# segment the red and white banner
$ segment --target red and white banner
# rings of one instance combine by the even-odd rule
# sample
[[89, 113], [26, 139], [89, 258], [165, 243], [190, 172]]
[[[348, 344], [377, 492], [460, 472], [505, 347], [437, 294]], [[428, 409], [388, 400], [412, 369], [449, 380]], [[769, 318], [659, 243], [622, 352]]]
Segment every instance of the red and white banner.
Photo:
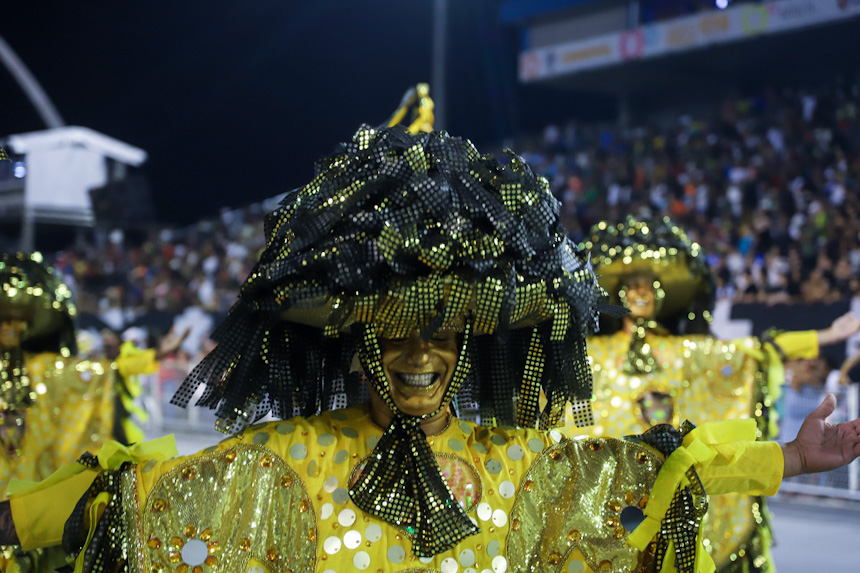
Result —
[[520, 54], [519, 76], [522, 82], [537, 81], [594, 68], [617, 64], [632, 59], [647, 58], [739, 40], [755, 35], [776, 33], [860, 16], [860, 0], [780, 0], [759, 4], [745, 4], [718, 11], [713, 11], [581, 40], [547, 46], [525, 51]]

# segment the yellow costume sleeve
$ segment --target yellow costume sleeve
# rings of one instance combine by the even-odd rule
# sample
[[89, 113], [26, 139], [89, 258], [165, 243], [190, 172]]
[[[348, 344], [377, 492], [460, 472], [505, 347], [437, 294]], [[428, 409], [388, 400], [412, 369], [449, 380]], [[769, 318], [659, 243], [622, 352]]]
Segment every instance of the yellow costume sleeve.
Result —
[[150, 349], [142, 350], [138, 348], [130, 341], [126, 341], [121, 345], [120, 354], [115, 361], [120, 374], [125, 378], [132, 376], [144, 374], [151, 374], [158, 371], [158, 363], [155, 357], [155, 349]]
[[[644, 511], [646, 519], [628, 536], [628, 542], [642, 551], [657, 533], [678, 488], [689, 484], [687, 473], [691, 468], [695, 470], [708, 494], [735, 492], [771, 495], [777, 491], [782, 479], [784, 462], [780, 446], [774, 442], [756, 442], [756, 421], [751, 419], [709, 423], [696, 428], [686, 435], [681, 446], [671, 453], [662, 466], [652, 490], [652, 494]], [[696, 570], [702, 573], [711, 573], [714, 569], [714, 564], [702, 547], [696, 547]], [[675, 570], [670, 564], [662, 570], [667, 573]]]
[[[21, 546], [25, 550], [61, 545], [65, 523], [99, 472], [99, 469], [89, 469], [79, 463], [66, 465], [41, 482], [12, 481], [9, 486], [12, 515]], [[126, 462], [136, 462], [149, 459], [160, 460], [176, 455], [176, 448], [173, 436], [164, 437], [133, 446], [126, 446], [114, 441], [107, 442], [99, 452], [98, 460], [101, 470], [117, 470]], [[95, 519], [90, 526], [95, 528]]]
[[27, 551], [42, 547], [61, 545], [65, 522], [98, 473], [94, 470], [89, 470], [78, 464], [69, 467], [81, 471], [73, 472], [66, 472], [66, 476], [54, 479], [65, 467], [46, 480], [38, 487], [10, 497], [10, 503], [15, 526], [22, 549]]
[[[780, 445], [776, 442], [739, 440], [713, 444], [713, 426], [721, 424], [731, 424], [736, 421], [730, 421], [704, 425], [691, 432], [684, 440], [684, 448], [709, 448], [713, 456], [704, 467], [696, 466], [697, 471], [707, 493], [712, 495], [733, 492], [770, 496], [777, 492], [781, 483], [784, 469], [784, 459]], [[754, 420], [743, 420], [751, 423], [753, 436], [755, 431]]]
[[819, 354], [819, 343], [817, 331], [813, 330], [806, 331], [784, 332], [779, 334], [774, 337], [774, 341], [782, 350], [787, 359], [807, 359], [816, 358]]

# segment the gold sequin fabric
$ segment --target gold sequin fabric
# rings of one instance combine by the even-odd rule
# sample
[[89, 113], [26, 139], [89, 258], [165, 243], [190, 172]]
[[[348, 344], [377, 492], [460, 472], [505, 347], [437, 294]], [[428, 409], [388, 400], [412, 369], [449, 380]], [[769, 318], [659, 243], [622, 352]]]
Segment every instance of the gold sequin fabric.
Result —
[[63, 357], [49, 352], [33, 355], [25, 355], [25, 362], [37, 399], [21, 416], [24, 429], [19, 442], [3, 444], [7, 450], [0, 460], [0, 497], [5, 498], [6, 487], [11, 479], [40, 480], [49, 476], [58, 468], [75, 461], [82, 451], [98, 451], [103, 442], [113, 437], [115, 387], [117, 374], [109, 361], [91, 361]]
[[359, 479], [382, 433], [364, 409], [352, 408], [311, 417], [254, 425], [243, 434], [190, 457], [160, 462], [144, 462], [127, 471], [123, 483], [133, 483], [133, 494], [122, 501], [126, 531], [134, 531], [134, 539], [123, 546], [134, 571], [199, 571], [337, 572], [368, 571], [504, 572], [639, 571], [649, 562], [628, 548], [620, 518], [626, 507], [644, 507], [663, 456], [640, 442], [607, 439], [567, 440], [558, 432], [482, 427], [456, 419], [441, 433], [426, 437], [431, 448], [444, 467], [449, 489], [480, 531], [432, 557], [418, 557], [412, 550], [414, 533], [366, 514], [353, 504], [347, 491], [351, 482]]
[[227, 450], [218, 450], [189, 459], [161, 478], [149, 493], [142, 511], [143, 518], [137, 541], [138, 551], [144, 553], [152, 568], [172, 571], [202, 567], [208, 570], [247, 571], [252, 560], [266, 564], [270, 571], [313, 571], [316, 559], [316, 516], [302, 480], [282, 458], [266, 447], [241, 443]]
[[[650, 334], [646, 336], [656, 366], [652, 372], [631, 374], [625, 371], [625, 348], [630, 344], [631, 334], [620, 331], [610, 336], [593, 336], [588, 339], [589, 352], [593, 365], [595, 426], [590, 430], [593, 435], [619, 435], [640, 433], [654, 424], [667, 422], [677, 425], [682, 418], [701, 422], [756, 417], [761, 435], [767, 438], [767, 416], [773, 402], [767, 392], [766, 365], [758, 361], [760, 341], [750, 338], [727, 342], [708, 336], [677, 336]], [[720, 570], [729, 571], [738, 563], [756, 564], [753, 569], [766, 568], [768, 549], [761, 536], [769, 537], [766, 528], [766, 515], [761, 497], [736, 494], [727, 494], [712, 497], [704, 525], [705, 546]]]
[[641, 571], [649, 557], [620, 542], [628, 533], [621, 521], [621, 513], [626, 507], [644, 508], [662, 457], [650, 447], [619, 440], [588, 439], [584, 440], [565, 440], [544, 452], [529, 469], [521, 485], [511, 517], [519, 526], [509, 534], [509, 548], [513, 560], [521, 562], [525, 571], [551, 570], [547, 565], [567, 564], [576, 553], [593, 571]]
[[76, 314], [75, 306], [71, 301], [71, 291], [44, 263], [40, 252], [30, 254], [18, 253], [0, 253], [0, 321], [14, 320], [23, 323], [18, 347], [1, 349], [2, 367], [0, 371], [0, 412], [21, 411], [31, 405], [38, 395], [32, 385], [21, 357], [23, 352], [53, 352], [67, 357], [75, 353], [76, 347], [72, 320]]
[[[528, 378], [543, 386], [552, 406], [544, 413], [538, 411], [536, 399], [518, 416], [534, 425], [542, 415], [544, 423], [557, 422], [566, 400], [581, 401], [586, 412], [591, 388], [582, 334], [597, 323], [596, 305], [603, 295], [584, 253], [568, 240], [560, 221], [560, 206], [543, 178], [536, 177], [522, 159], [508, 151], [501, 160], [480, 153], [470, 142], [441, 132], [410, 134], [401, 126], [379, 129], [364, 126], [332, 156], [318, 160], [316, 176], [309, 184], [287, 195], [280, 207], [268, 216], [266, 226], [267, 247], [241, 289], [240, 300], [213, 335], [220, 344], [183, 383], [173, 400], [177, 405], [186, 405], [199, 384], [207, 385], [200, 405], [216, 408], [222, 429], [234, 434], [271, 410], [280, 419], [359, 403], [361, 397], [350, 393], [356, 385], [343, 379], [357, 344], [351, 325], [370, 325], [380, 337], [403, 337], [417, 330], [426, 336], [440, 328], [460, 329], [470, 320], [477, 337], [492, 337], [502, 351], [495, 355], [493, 368], [513, 370], [513, 376], [475, 375], [476, 393], [486, 397], [487, 422], [514, 424], [514, 413], [500, 404], [508, 403], [519, 390], [525, 355], [542, 355], [545, 363]], [[505, 336], [510, 329], [529, 329], [546, 323], [538, 339]]]

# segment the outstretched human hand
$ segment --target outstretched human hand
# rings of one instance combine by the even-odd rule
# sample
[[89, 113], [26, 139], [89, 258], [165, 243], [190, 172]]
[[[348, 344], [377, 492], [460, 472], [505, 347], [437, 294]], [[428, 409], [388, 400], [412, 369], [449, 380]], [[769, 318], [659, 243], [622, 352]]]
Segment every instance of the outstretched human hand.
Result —
[[860, 455], [860, 419], [837, 424], [831, 424], [825, 420], [836, 408], [836, 397], [832, 394], [828, 394], [819, 406], [806, 417], [795, 439], [782, 446], [785, 462], [783, 477], [833, 470], [848, 464]]
[[860, 331], [860, 318], [856, 317], [849, 311], [834, 320], [829, 327], [818, 332], [819, 344], [821, 346], [837, 343], [845, 340], [859, 331]]

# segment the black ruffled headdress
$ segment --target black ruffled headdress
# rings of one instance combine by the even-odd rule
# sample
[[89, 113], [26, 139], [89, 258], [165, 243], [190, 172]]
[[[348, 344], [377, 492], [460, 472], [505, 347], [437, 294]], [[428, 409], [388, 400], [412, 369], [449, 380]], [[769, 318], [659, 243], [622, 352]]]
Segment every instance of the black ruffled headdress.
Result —
[[[318, 161], [314, 181], [289, 195], [266, 222], [267, 245], [225, 322], [213, 334], [219, 345], [188, 377], [171, 402], [184, 407], [201, 383], [206, 387], [198, 404], [217, 409], [220, 430], [237, 433], [270, 411], [276, 416], [308, 415], [365, 401], [361, 384], [350, 382], [349, 363], [357, 352], [374, 388], [397, 413], [379, 365], [378, 337], [405, 337], [417, 330], [426, 338], [439, 328], [454, 328], [465, 333], [456, 373], [439, 409], [444, 409], [455, 396], [461, 416], [479, 418], [484, 424], [552, 425], [559, 421], [567, 401], [575, 402], [580, 425], [590, 425], [590, 376], [583, 335], [597, 324], [597, 305], [603, 294], [583, 253], [568, 240], [559, 220], [559, 205], [547, 187], [518, 156], [506, 151], [504, 163], [479, 153], [470, 142], [439, 132], [413, 134], [399, 126], [377, 129], [364, 126], [332, 156]], [[414, 554], [427, 557], [451, 547], [476, 529], [446, 487], [419, 423], [423, 420], [398, 413], [380, 440], [363, 475], [350, 491], [357, 506], [412, 533]], [[541, 411], [538, 396], [543, 389], [549, 402]], [[398, 501], [380, 510], [379, 498]]]

